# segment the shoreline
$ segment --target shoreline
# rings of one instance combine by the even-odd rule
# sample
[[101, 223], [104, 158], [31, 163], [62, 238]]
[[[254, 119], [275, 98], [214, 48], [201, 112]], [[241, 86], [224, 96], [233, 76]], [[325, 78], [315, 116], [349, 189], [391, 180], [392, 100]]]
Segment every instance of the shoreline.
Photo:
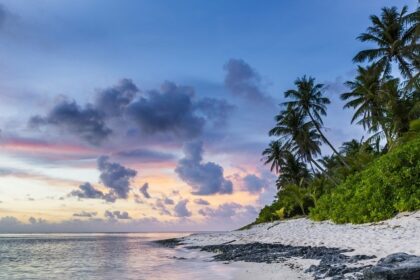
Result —
[[391, 219], [382, 222], [356, 225], [350, 224], [334, 224], [328, 221], [316, 222], [303, 218], [256, 225], [248, 229], [218, 233], [199, 233], [177, 239], [158, 241], [161, 245], [171, 247], [182, 246], [188, 249], [200, 250], [206, 252], [213, 253], [213, 260], [236, 265], [243, 279], [269, 279], [281, 275], [285, 279], [387, 279], [389, 278], [368, 278], [385, 272], [392, 273], [395, 277], [390, 279], [420, 279], [406, 277], [413, 277], [411, 273], [418, 273], [420, 278], [420, 211], [408, 213], [401, 213]]

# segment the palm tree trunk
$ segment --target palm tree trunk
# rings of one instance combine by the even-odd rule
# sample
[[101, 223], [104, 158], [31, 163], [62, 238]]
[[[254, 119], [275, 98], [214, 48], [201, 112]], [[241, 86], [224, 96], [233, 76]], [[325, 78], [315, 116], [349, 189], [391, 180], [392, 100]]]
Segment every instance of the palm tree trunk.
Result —
[[314, 123], [315, 127], [320, 134], [323, 139], [329, 146], [338, 157], [341, 163], [349, 169], [350, 169], [350, 166], [346, 163], [342, 157], [338, 152], [328, 140], [324, 135], [321, 130], [318, 124], [314, 119], [311, 113], [308, 110], [308, 114], [312, 122]]
[[316, 173], [313, 166], [312, 162], [309, 162], [310, 164], [311, 169], [314, 175], [316, 174]]
[[299, 203], [301, 210], [304, 216], [305, 215], [306, 217], [306, 214], [304, 210], [304, 207], [302, 203]]

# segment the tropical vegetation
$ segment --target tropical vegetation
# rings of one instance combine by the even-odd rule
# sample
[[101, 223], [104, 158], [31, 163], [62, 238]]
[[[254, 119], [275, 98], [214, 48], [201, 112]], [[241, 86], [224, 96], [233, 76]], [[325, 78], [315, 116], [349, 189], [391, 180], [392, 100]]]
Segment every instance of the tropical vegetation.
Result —
[[[361, 223], [378, 221], [389, 218], [399, 212], [420, 209], [420, 79], [419, 75], [420, 61], [420, 9], [410, 12], [406, 6], [400, 10], [395, 7], [384, 7], [379, 16], [375, 15], [370, 16], [371, 25], [357, 39], [363, 42], [368, 42], [372, 47], [359, 52], [352, 58], [357, 68], [355, 77], [344, 84], [347, 90], [340, 94], [345, 109], [354, 110], [351, 122], [362, 127], [366, 133], [366, 138], [349, 140], [338, 147], [334, 146], [324, 126], [324, 120], [327, 115], [327, 107], [332, 101], [325, 95], [327, 88], [313, 77], [305, 75], [296, 79], [293, 88], [283, 93], [285, 101], [280, 106], [280, 111], [275, 117], [275, 125], [268, 133], [274, 139], [263, 152], [263, 161], [279, 176], [276, 182], [278, 192], [274, 202], [261, 210], [256, 223], [265, 222], [306, 215], [315, 220], [324, 220], [329, 219], [339, 223]], [[322, 155], [322, 144], [330, 150], [330, 155]]]

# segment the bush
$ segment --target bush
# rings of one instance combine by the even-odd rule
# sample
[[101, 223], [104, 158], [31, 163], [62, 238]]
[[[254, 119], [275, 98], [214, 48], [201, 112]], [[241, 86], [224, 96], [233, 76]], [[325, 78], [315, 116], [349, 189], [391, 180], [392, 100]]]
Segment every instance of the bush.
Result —
[[323, 195], [317, 202], [316, 208], [310, 208], [310, 217], [315, 220], [323, 220], [330, 219], [338, 223], [361, 223], [378, 221], [390, 218], [398, 212], [405, 211], [412, 211], [420, 208], [420, 137], [415, 137], [417, 138], [393, 149], [387, 154], [375, 160], [362, 171], [350, 176], [342, 183], [327, 194]]

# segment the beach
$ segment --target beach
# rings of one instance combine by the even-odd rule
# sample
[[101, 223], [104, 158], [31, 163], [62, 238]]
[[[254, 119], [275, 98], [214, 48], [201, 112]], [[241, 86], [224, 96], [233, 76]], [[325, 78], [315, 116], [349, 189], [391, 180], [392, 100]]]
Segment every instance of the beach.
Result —
[[248, 229], [216, 233], [194, 234], [177, 240], [183, 247], [191, 249], [215, 253], [214, 259], [228, 263], [240, 268], [234, 279], [276, 279], [280, 276], [284, 279], [305, 279], [337, 277], [346, 277], [350, 279], [361, 278], [364, 270], [376, 265], [381, 259], [396, 253], [405, 253], [409, 255], [420, 256], [420, 211], [408, 213], [401, 213], [391, 219], [380, 222], [356, 225], [352, 224], [335, 224], [329, 221], [315, 222], [306, 218], [302, 218], [255, 225]]

